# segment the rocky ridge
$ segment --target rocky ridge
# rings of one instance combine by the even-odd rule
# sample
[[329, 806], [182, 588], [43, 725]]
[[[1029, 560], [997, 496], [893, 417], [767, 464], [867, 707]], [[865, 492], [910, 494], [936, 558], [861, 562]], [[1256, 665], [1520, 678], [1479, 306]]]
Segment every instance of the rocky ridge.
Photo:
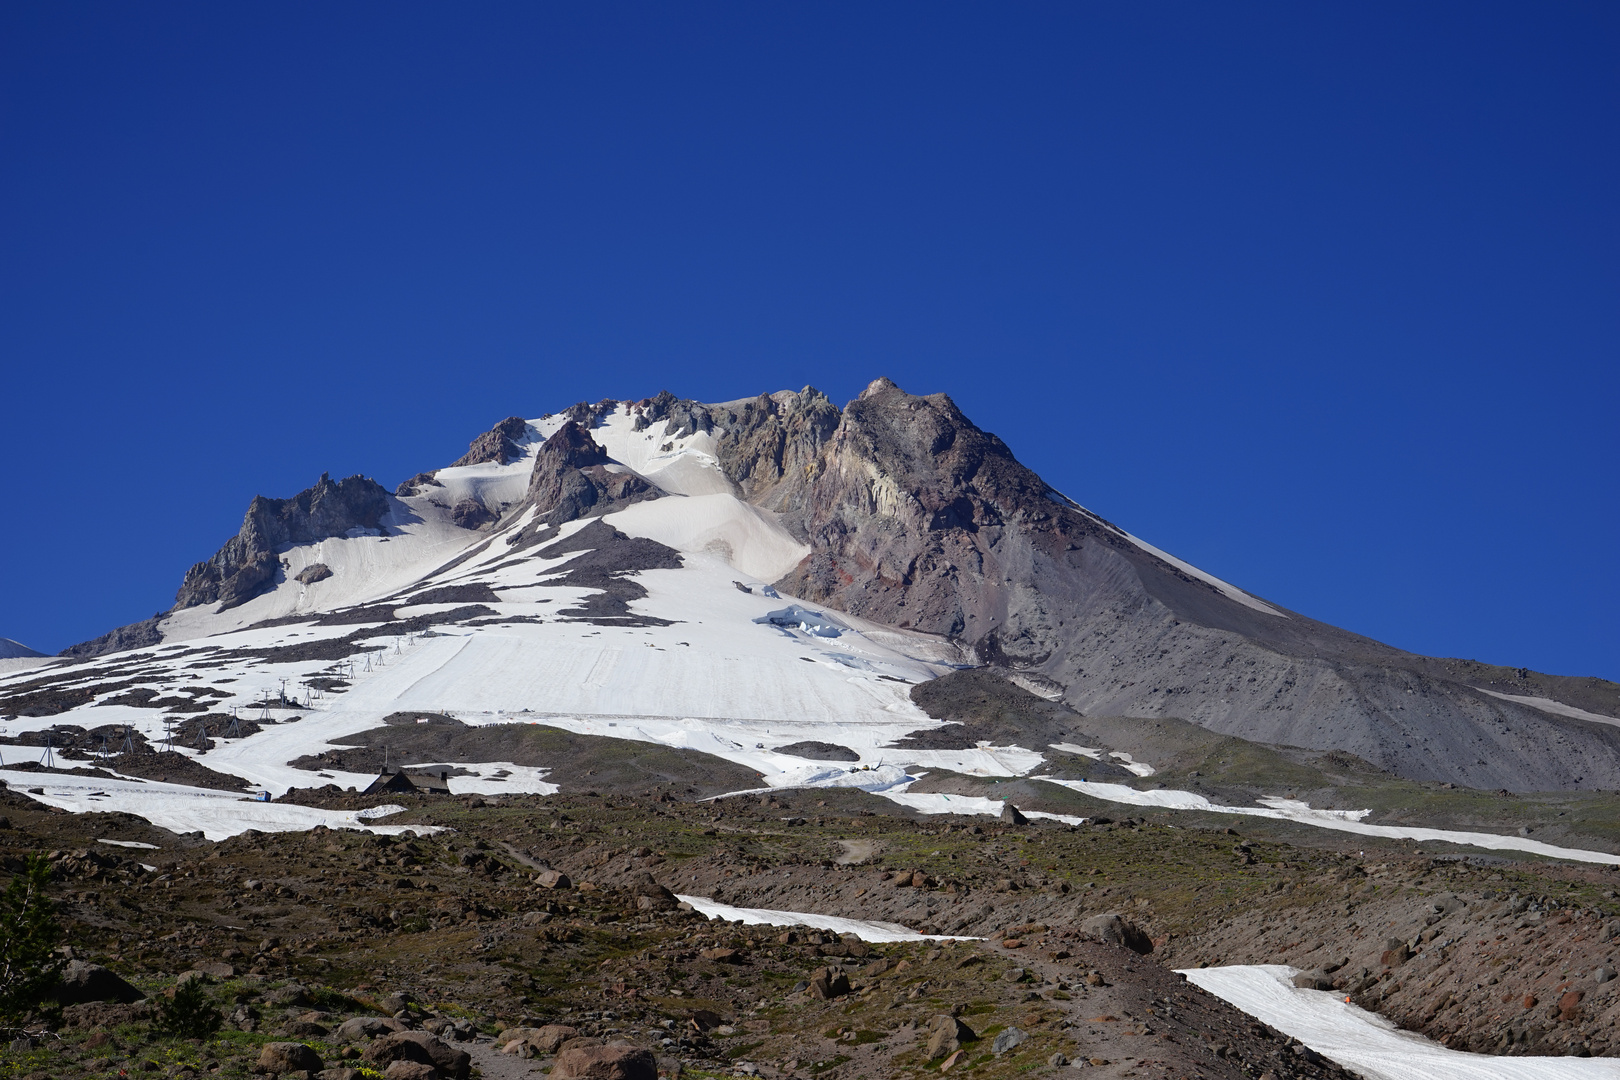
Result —
[[187, 573], [175, 600], [175, 610], [217, 602], [225, 609], [241, 604], [271, 584], [279, 569], [276, 551], [284, 545], [308, 543], [344, 535], [355, 529], [376, 529], [389, 508], [388, 493], [373, 480], [359, 475], [335, 481], [324, 473], [316, 485], [289, 499], [253, 498], [239, 532], [211, 558], [192, 567]]

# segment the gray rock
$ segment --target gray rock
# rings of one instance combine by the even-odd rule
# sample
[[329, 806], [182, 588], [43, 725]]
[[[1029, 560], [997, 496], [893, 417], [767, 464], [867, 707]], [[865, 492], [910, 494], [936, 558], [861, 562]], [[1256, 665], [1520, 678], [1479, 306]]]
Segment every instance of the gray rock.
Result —
[[1316, 990], [1329, 991], [1334, 989], [1334, 984], [1332, 979], [1327, 973], [1320, 969], [1299, 972], [1292, 977], [1292, 983], [1295, 987]]
[[1028, 823], [1028, 819], [1023, 815], [1015, 805], [1008, 802], [1004, 804], [999, 819], [1004, 823], [1014, 825], [1024, 825]]
[[299, 983], [293, 982], [271, 990], [262, 995], [261, 1000], [267, 1004], [274, 1006], [306, 1006], [312, 1002], [308, 988]]
[[385, 1080], [440, 1080], [441, 1075], [438, 1069], [428, 1063], [404, 1059], [400, 1059], [389, 1063], [383, 1073]]
[[960, 1048], [961, 1043], [975, 1039], [977, 1035], [958, 1018], [947, 1014], [938, 1014], [931, 1020], [927, 1029], [928, 1035], [926, 1046], [929, 1061], [946, 1056]]
[[1152, 952], [1152, 942], [1139, 928], [1117, 913], [1105, 913], [1086, 918], [1081, 926], [1083, 932], [1105, 943], [1124, 947], [1143, 955]]
[[353, 1017], [340, 1024], [331, 1036], [333, 1041], [344, 1042], [355, 1042], [365, 1038], [376, 1037], [407, 1029], [406, 1025], [400, 1021], [390, 1018], [370, 1017]]
[[63, 972], [61, 981], [56, 991], [56, 999], [62, 1006], [96, 1002], [132, 1003], [145, 998], [144, 994], [117, 974], [100, 965], [75, 960], [69, 962]]
[[256, 1072], [276, 1074], [324, 1071], [325, 1066], [318, 1054], [310, 1047], [300, 1042], [271, 1042], [262, 1047], [256, 1066]]
[[1009, 1027], [995, 1037], [992, 1043], [992, 1052], [999, 1056], [1027, 1041], [1029, 1036], [1016, 1027]]
[[836, 969], [827, 969], [817, 973], [810, 981], [810, 991], [814, 996], [823, 1000], [829, 1000], [849, 994], [851, 990], [849, 979], [845, 973]]

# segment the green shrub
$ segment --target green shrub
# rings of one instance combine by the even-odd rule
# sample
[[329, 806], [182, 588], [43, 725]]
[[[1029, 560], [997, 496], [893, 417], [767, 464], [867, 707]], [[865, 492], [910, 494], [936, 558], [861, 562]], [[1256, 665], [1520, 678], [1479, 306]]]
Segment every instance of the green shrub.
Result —
[[212, 1003], [202, 984], [202, 979], [194, 977], [183, 982], [176, 989], [172, 998], [159, 1000], [157, 1017], [155, 1027], [183, 1038], [203, 1038], [216, 1032], [223, 1022], [223, 1015]]
[[36, 855], [29, 857], [23, 870], [15, 875], [0, 898], [0, 1024], [13, 1028], [49, 998], [60, 977], [63, 961], [54, 951], [61, 936], [61, 929], [54, 916], [54, 907], [44, 892], [51, 872], [45, 858]]

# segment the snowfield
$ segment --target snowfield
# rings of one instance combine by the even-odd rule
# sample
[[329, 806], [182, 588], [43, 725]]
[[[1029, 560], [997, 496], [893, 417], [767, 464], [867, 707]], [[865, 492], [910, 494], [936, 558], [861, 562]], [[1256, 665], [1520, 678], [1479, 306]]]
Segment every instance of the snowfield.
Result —
[[1295, 988], [1289, 980], [1299, 969], [1278, 965], [1246, 965], [1183, 970], [1179, 972], [1191, 982], [1301, 1042], [1323, 1056], [1371, 1080], [1613, 1080], [1620, 1075], [1620, 1064], [1613, 1059], [1562, 1057], [1497, 1057], [1450, 1050], [1414, 1033], [1402, 1031], [1387, 1019], [1359, 1008], [1328, 992]]

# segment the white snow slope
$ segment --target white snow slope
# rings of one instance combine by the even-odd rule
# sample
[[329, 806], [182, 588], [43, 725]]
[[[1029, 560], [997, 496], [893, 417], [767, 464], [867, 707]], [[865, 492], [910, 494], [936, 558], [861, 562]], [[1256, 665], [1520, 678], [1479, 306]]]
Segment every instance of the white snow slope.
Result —
[[1400, 1030], [1385, 1018], [1365, 1011], [1328, 992], [1295, 988], [1289, 981], [1298, 969], [1277, 964], [1188, 969], [1181, 972], [1189, 981], [1299, 1041], [1320, 1054], [1370, 1080], [1614, 1080], [1620, 1076], [1620, 1065], [1612, 1059], [1561, 1057], [1500, 1057], [1452, 1051], [1417, 1034]]

